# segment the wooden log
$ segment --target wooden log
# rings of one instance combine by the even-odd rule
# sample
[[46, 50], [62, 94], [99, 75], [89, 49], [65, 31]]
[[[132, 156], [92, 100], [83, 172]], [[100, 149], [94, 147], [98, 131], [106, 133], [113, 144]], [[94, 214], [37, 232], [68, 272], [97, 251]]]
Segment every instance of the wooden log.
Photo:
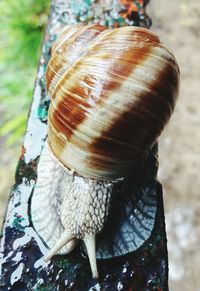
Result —
[[2, 231], [0, 250], [0, 261], [1, 265], [0, 278], [0, 290], [7, 290], [124, 290], [168, 290], [168, 267], [162, 189], [160, 184], [156, 181], [157, 165], [157, 147], [155, 146], [145, 163], [144, 167], [148, 176], [153, 177], [149, 181], [149, 190], [154, 182], [157, 199], [157, 210], [154, 228], [150, 237], [138, 250], [127, 255], [108, 260], [99, 260], [98, 264], [100, 276], [99, 281], [92, 279], [87, 257], [79, 245], [69, 256], [55, 256], [51, 262], [45, 264], [42, 257], [45, 246], [32, 227], [30, 212], [30, 200], [37, 178], [37, 165], [46, 136], [47, 130], [47, 114], [50, 101], [45, 88], [45, 71], [50, 55], [51, 44], [56, 38], [61, 29], [66, 25], [80, 22], [85, 24], [97, 22], [112, 27], [127, 25], [134, 25], [146, 27], [150, 26], [151, 20], [145, 13], [145, 8], [147, 1], [138, 0], [132, 1], [120, 1], [115, 0], [107, 1], [90, 1], [86, 0], [72, 1], [53, 0], [40, 60], [32, 103], [28, 120], [26, 133], [21, 155], [17, 166], [16, 177], [16, 182], [11, 192], [9, 203]]

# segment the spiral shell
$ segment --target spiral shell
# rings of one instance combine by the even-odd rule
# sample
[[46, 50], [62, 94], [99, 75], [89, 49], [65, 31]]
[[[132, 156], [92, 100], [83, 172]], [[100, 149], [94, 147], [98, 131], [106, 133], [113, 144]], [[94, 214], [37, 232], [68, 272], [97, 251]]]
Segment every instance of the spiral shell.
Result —
[[144, 28], [132, 27], [126, 27], [110, 29], [100, 25], [92, 25], [84, 27], [80, 26], [67, 27], [57, 40], [52, 48], [52, 55], [46, 73], [47, 89], [51, 98], [48, 120], [48, 140], [50, 148], [58, 160], [66, 167], [75, 171], [80, 175], [96, 179], [109, 180], [128, 175], [130, 169], [135, 169], [147, 151], [151, 149], [172, 114], [178, 94], [179, 80], [179, 69], [174, 57], [165, 47], [155, 34]]

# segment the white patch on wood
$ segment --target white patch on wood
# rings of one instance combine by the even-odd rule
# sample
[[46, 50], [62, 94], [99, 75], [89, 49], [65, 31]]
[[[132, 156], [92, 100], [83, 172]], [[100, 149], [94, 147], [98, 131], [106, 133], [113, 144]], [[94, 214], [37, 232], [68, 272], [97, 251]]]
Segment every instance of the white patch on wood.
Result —
[[12, 287], [16, 281], [17, 282], [21, 277], [24, 266], [23, 262], [22, 264], [21, 262], [19, 265], [13, 273], [12, 273], [10, 282], [11, 282]]

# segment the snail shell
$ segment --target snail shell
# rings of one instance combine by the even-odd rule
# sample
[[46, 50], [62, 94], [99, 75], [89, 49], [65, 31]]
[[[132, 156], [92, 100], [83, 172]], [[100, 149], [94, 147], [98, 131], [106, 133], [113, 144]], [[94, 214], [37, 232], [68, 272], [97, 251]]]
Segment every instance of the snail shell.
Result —
[[96, 179], [110, 180], [125, 176], [129, 173], [131, 168], [136, 167], [144, 154], [154, 144], [170, 117], [174, 108], [178, 90], [178, 81], [179, 75], [177, 66], [173, 56], [161, 43], [158, 37], [148, 30], [136, 27], [124, 27], [110, 30], [96, 24], [95, 26], [67, 29], [66, 38], [62, 35], [52, 49], [52, 56], [48, 66], [46, 75], [47, 83], [47, 88], [51, 97], [51, 104], [49, 110], [49, 123], [48, 136], [49, 144], [54, 154], [61, 163], [69, 169], [73, 169], [80, 175]]
[[[153, 150], [153, 146], [172, 114], [178, 94], [179, 80], [179, 70], [174, 57], [165, 47], [155, 34], [143, 28], [129, 27], [110, 29], [100, 25], [66, 27], [52, 47], [52, 55], [46, 71], [46, 84], [51, 100], [48, 117], [48, 137], [38, 167], [38, 179], [31, 203], [31, 211], [33, 226], [51, 250], [46, 259], [50, 259], [56, 252], [69, 253], [75, 246], [78, 239], [84, 240], [91, 266], [93, 277], [99, 277], [96, 265], [95, 239], [99, 232], [104, 232], [105, 225], [109, 220], [109, 213], [113, 213], [116, 197], [121, 200], [119, 204], [125, 209], [121, 212], [121, 219], [109, 238], [99, 240], [97, 244], [97, 257], [104, 258], [120, 255], [136, 250], [140, 246], [149, 238], [153, 228], [157, 204], [155, 174], [150, 175], [154, 185], [150, 192], [144, 190], [149, 186], [148, 174], [143, 173], [143, 181], [137, 184], [136, 188], [131, 187], [133, 173], [137, 172], [142, 162], [149, 152]], [[46, 203], [45, 210], [42, 210], [40, 199]], [[117, 243], [120, 234], [124, 243]]]

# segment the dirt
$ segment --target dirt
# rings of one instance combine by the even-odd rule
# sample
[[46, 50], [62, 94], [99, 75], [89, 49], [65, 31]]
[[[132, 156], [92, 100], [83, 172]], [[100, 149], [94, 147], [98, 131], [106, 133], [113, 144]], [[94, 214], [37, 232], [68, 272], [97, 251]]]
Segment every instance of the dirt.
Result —
[[[199, 94], [200, 89], [199, 84], [199, 72], [200, 56], [199, 52], [200, 44], [200, 0], [192, 1], [180, 1], [152, 0], [147, 11], [153, 20], [152, 30], [158, 33], [162, 38], [166, 44], [174, 53], [180, 66], [181, 80], [180, 94], [174, 114], [159, 141], [160, 165], [159, 174], [159, 178], [163, 185], [164, 191], [165, 208], [169, 256], [169, 278], [170, 290], [181, 291], [200, 290], [199, 273], [200, 275], [200, 204], [200, 180], [199, 176], [200, 164], [200, 117]], [[14, 174], [15, 168], [20, 152], [20, 144], [16, 144], [12, 149], [6, 149], [5, 144], [3, 139], [1, 139], [0, 158], [0, 179], [1, 183], [0, 196], [0, 224], [2, 219], [6, 206], [11, 185], [14, 183]]]

